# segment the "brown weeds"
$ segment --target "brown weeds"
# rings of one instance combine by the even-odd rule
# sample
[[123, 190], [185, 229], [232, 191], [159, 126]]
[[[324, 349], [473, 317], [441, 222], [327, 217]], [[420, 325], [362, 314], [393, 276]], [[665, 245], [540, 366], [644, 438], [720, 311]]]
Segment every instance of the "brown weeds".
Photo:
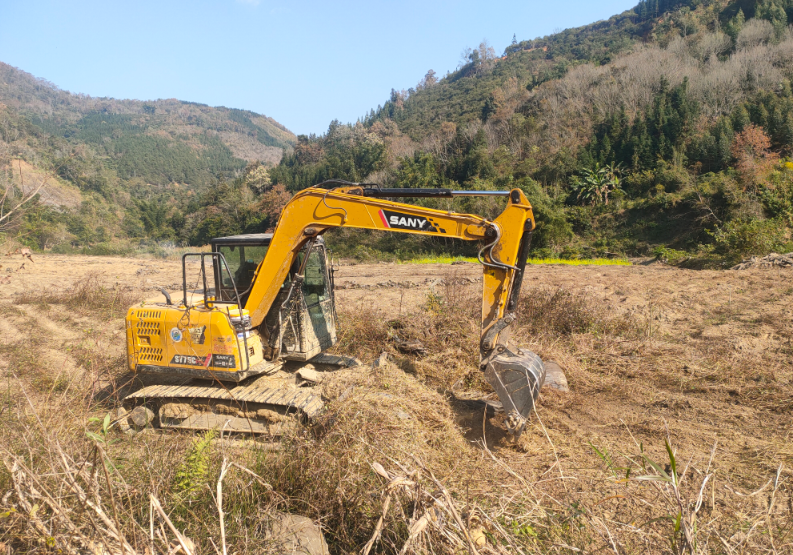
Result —
[[125, 314], [128, 308], [138, 300], [137, 296], [131, 292], [120, 287], [109, 287], [104, 284], [102, 278], [96, 274], [91, 274], [76, 282], [66, 290], [59, 290], [27, 291], [17, 296], [15, 300], [17, 304], [56, 305], [62, 305], [73, 311], [90, 312], [94, 315], [101, 316], [105, 319], [116, 318]]
[[411, 354], [403, 345], [420, 345], [422, 354], [410, 357], [409, 371], [420, 373], [433, 387], [449, 389], [478, 365], [480, 317], [480, 298], [479, 287], [457, 279], [456, 274], [450, 272], [440, 285], [434, 286], [427, 292], [424, 303], [416, 310], [406, 310], [397, 316], [369, 307], [346, 308], [339, 311], [340, 339], [335, 351], [354, 355], [364, 360], [372, 360], [384, 351], [403, 359], [405, 354]]
[[636, 332], [639, 327], [638, 322], [610, 314], [607, 306], [582, 292], [574, 292], [561, 287], [556, 289], [542, 288], [527, 289], [522, 292], [519, 307], [517, 324], [530, 334], [535, 335], [563, 336], [586, 333], [620, 335], [630, 332]]

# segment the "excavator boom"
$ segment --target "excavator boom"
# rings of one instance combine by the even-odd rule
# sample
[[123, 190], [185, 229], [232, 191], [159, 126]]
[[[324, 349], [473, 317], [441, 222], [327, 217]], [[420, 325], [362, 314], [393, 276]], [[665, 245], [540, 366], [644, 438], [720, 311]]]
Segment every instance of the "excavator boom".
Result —
[[[262, 323], [275, 301], [279, 288], [304, 245], [331, 229], [343, 227], [448, 237], [485, 243], [478, 256], [483, 268], [483, 284], [480, 349], [481, 367], [488, 381], [498, 393], [508, 417], [508, 427], [513, 434], [520, 435], [537, 397], [545, 375], [543, 364], [537, 355], [520, 349], [512, 350], [500, 337], [515, 318], [514, 312], [519, 294], [531, 235], [535, 225], [532, 207], [521, 190], [490, 192], [451, 191], [444, 189], [383, 189], [351, 185], [329, 190], [313, 186], [296, 194], [283, 210], [265, 258], [258, 269], [245, 307], [249, 312], [254, 328]], [[491, 221], [476, 215], [458, 213], [391, 201], [385, 198], [409, 197], [440, 197], [459, 196], [465, 194], [507, 196], [507, 206], [499, 216]]]
[[[283, 210], [266, 256], [257, 273], [245, 307], [250, 313], [252, 325], [256, 327], [261, 324], [272, 305], [278, 292], [278, 286], [284, 281], [297, 255], [307, 242], [330, 229], [344, 227], [450, 237], [473, 241], [487, 241], [488, 245], [480, 255], [485, 275], [482, 314], [483, 332], [503, 316], [511, 292], [510, 286], [516, 273], [520, 274], [518, 255], [525, 233], [531, 233], [534, 228], [532, 209], [522, 192], [516, 189], [508, 193], [509, 199], [506, 209], [493, 222], [478, 216], [434, 209], [390, 201], [372, 196], [375, 192], [360, 188], [348, 187], [329, 190], [313, 187], [297, 193]], [[395, 194], [394, 190], [385, 189], [382, 194]], [[401, 189], [404, 195], [411, 190]]]

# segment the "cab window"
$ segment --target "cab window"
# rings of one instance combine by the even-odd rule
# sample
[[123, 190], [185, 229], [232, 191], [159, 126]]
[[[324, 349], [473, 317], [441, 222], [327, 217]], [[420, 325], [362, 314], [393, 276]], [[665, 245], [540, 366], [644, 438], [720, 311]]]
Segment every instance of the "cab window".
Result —
[[[218, 247], [218, 251], [225, 257], [229, 272], [221, 271], [221, 285], [224, 297], [230, 300], [234, 297], [234, 284], [241, 296], [250, 289], [256, 270], [265, 257], [268, 247], [251, 245], [243, 246], [235, 246], [223, 245]], [[234, 283], [230, 279], [229, 274], [233, 277]]]

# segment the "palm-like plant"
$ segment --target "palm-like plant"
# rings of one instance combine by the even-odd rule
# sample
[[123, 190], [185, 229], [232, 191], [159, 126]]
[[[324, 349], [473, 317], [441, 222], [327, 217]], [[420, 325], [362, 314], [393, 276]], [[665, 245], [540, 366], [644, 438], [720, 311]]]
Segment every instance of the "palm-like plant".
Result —
[[600, 202], [608, 205], [608, 198], [610, 193], [619, 188], [620, 183], [621, 165], [613, 163], [601, 166], [600, 163], [596, 163], [590, 168], [583, 169], [580, 176], [574, 176], [573, 188], [577, 195], [577, 200], [583, 203], [594, 205]]

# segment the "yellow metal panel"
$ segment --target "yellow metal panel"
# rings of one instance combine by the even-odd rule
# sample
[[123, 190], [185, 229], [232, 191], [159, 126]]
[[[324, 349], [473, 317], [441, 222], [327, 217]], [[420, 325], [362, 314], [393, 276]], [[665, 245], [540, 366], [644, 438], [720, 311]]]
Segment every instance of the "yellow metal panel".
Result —
[[[208, 369], [214, 372], [238, 372], [248, 369], [244, 353], [245, 341], [237, 336], [226, 310], [237, 311], [237, 306], [215, 305], [211, 310], [201, 305], [188, 308], [163, 305], [150, 306], [136, 305], [127, 312], [127, 347], [129, 368], [133, 370], [140, 364], [189, 369]], [[263, 361], [263, 349], [258, 333], [250, 333], [247, 339], [250, 367]]]

